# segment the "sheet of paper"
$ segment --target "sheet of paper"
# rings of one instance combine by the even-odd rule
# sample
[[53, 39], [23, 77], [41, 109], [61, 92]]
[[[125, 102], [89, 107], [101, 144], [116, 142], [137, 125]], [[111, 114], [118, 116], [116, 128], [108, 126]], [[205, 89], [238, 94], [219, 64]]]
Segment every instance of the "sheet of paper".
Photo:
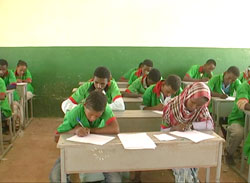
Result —
[[165, 134], [160, 134], [158, 135], [154, 135], [155, 137], [161, 141], [166, 141], [175, 140], [176, 138], [172, 136]]
[[163, 111], [159, 111], [155, 110], [152, 112], [163, 115]]
[[226, 98], [226, 100], [233, 101], [235, 101], [235, 97], [232, 97], [230, 96]]
[[93, 134], [89, 134], [89, 135], [84, 137], [80, 137], [76, 135], [75, 135], [71, 137], [66, 139], [67, 140], [75, 142], [87, 143], [99, 145], [103, 145], [114, 139], [115, 137], [100, 135]]
[[145, 133], [134, 133], [132, 134], [118, 134], [118, 136], [125, 149], [155, 149], [156, 147], [156, 145], [150, 137]]
[[170, 134], [175, 135], [177, 136], [186, 138], [196, 143], [204, 140], [214, 138], [214, 136], [210, 135], [194, 130], [190, 131], [188, 131], [182, 132], [176, 131], [170, 132]]

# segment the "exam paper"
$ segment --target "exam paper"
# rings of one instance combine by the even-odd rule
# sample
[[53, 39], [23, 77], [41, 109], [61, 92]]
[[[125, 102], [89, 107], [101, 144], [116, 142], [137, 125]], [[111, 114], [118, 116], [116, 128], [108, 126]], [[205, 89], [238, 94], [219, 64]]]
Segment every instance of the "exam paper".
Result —
[[155, 137], [161, 141], [166, 141], [175, 140], [176, 138], [172, 136], [165, 134], [160, 134], [158, 135], [154, 135]]
[[76, 135], [75, 135], [71, 137], [66, 139], [67, 140], [75, 142], [87, 143], [99, 145], [103, 145], [114, 139], [115, 137], [100, 135], [92, 134], [90, 134], [84, 137], [80, 137]]
[[170, 132], [170, 134], [175, 135], [177, 136], [186, 138], [196, 143], [204, 140], [214, 138], [214, 136], [210, 135], [194, 130], [190, 131], [186, 131], [184, 132], [176, 131]]
[[118, 136], [125, 149], [155, 149], [156, 147], [156, 145], [150, 137], [145, 133], [134, 133], [132, 134], [118, 134]]

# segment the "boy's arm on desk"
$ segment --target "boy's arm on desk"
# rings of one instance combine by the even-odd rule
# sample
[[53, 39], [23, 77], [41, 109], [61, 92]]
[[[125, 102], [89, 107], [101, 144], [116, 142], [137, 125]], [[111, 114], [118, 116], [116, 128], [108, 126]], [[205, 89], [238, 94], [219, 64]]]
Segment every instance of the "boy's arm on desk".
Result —
[[114, 119], [114, 120], [104, 127], [102, 128], [92, 128], [90, 129], [90, 133], [99, 134], [118, 134], [120, 132], [119, 127], [119, 125], [116, 119]]

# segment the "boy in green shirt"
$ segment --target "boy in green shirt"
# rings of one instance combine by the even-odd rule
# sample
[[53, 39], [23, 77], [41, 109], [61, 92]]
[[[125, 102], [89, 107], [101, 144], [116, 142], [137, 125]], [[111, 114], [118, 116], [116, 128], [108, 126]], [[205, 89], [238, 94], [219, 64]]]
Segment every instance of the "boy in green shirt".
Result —
[[[107, 98], [102, 92], [98, 91], [92, 91], [86, 99], [84, 104], [80, 104], [76, 107], [70, 111], [66, 113], [63, 123], [58, 127], [56, 132], [55, 141], [58, 142], [60, 134], [69, 134], [76, 135], [82, 137], [86, 136], [90, 134], [119, 134], [119, 125], [111, 109], [107, 103]], [[61, 182], [60, 175], [60, 157], [56, 162], [50, 174], [50, 182]], [[119, 172], [114, 172], [112, 173], [103, 173], [105, 178], [105, 182], [109, 183], [110, 182], [121, 182], [121, 178]], [[81, 125], [78, 124], [81, 123]]]
[[236, 97], [232, 111], [228, 118], [228, 126], [229, 124], [228, 131], [229, 135], [228, 136], [226, 150], [226, 160], [227, 164], [231, 165], [235, 165], [234, 159], [233, 156], [238, 147], [243, 139], [244, 133], [245, 118], [245, 114], [242, 110], [250, 110], [250, 106], [249, 102], [250, 98], [250, 81], [244, 81], [239, 87], [236, 94]]
[[12, 115], [12, 111], [7, 98], [6, 97], [6, 88], [4, 80], [1, 77], [0, 79], [0, 102], [1, 112], [2, 120], [4, 120]]
[[242, 84], [244, 81], [248, 81], [250, 78], [250, 67], [249, 65], [247, 69], [246, 67], [246, 70], [240, 74], [239, 79], [241, 82]]
[[146, 89], [146, 90], [143, 96], [143, 106], [144, 106], [143, 110], [158, 110], [162, 111], [165, 104], [173, 97], [179, 95], [182, 91], [181, 84], [181, 80], [179, 76], [175, 75], [170, 75], [164, 80], [160, 81]]
[[28, 70], [28, 66], [26, 62], [21, 60], [19, 60], [17, 64], [17, 66], [15, 70], [13, 70], [14, 73], [18, 84], [19, 83], [23, 83], [21, 82], [27, 83], [27, 99], [29, 99], [33, 97], [34, 89], [32, 85], [31, 86], [32, 81], [32, 77], [30, 71]]
[[239, 87], [241, 83], [238, 78], [240, 74], [239, 68], [235, 66], [231, 66], [222, 74], [214, 76], [209, 80], [208, 85], [211, 91], [212, 98], [213, 97], [219, 97], [224, 99], [228, 97], [229, 96], [233, 96], [234, 91], [236, 91], [238, 87]]
[[138, 69], [140, 69], [142, 66], [142, 62], [141, 62], [138, 67], [139, 68], [133, 68], [128, 71], [121, 77], [119, 81], [124, 82], [128, 82], [128, 80], [129, 80], [132, 73]]
[[125, 110], [125, 106], [119, 89], [115, 81], [114, 80], [110, 80], [110, 75], [111, 77], [110, 71], [105, 67], [97, 67], [94, 73], [93, 81], [91, 81], [87, 82], [80, 86], [77, 90], [73, 95], [63, 102], [61, 107], [62, 107], [63, 112], [65, 113], [70, 110], [77, 106], [77, 104], [82, 103], [86, 99], [90, 92], [96, 90], [101, 91], [106, 94], [108, 101], [109, 104], [112, 110]]
[[147, 88], [153, 84], [156, 84], [161, 78], [161, 74], [159, 70], [154, 68], [148, 73], [150, 74], [146, 75], [140, 77], [133, 82], [123, 93], [123, 97], [141, 97], [144, 93]]
[[148, 74], [152, 68], [153, 66], [153, 62], [151, 60], [147, 59], [142, 62], [142, 67], [132, 73], [128, 82], [129, 85], [131, 85], [136, 79], [140, 77]]
[[209, 59], [205, 64], [201, 66], [197, 65], [192, 66], [188, 71], [185, 76], [184, 75], [183, 81], [192, 82], [207, 82], [213, 75], [212, 71], [215, 69], [216, 65], [216, 64], [215, 60], [211, 59]]

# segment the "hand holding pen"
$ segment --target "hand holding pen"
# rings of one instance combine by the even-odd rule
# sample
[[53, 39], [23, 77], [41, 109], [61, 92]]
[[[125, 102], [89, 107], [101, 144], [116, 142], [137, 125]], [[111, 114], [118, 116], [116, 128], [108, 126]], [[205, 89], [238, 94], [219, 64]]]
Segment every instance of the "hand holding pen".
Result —
[[81, 127], [76, 128], [75, 133], [77, 136], [82, 137], [86, 136], [90, 134], [90, 130], [91, 129], [87, 128], [84, 127], [79, 119], [77, 119], [77, 121]]
[[224, 90], [222, 88], [221, 90], [223, 94], [221, 94], [220, 98], [225, 99], [229, 96], [224, 92]]

